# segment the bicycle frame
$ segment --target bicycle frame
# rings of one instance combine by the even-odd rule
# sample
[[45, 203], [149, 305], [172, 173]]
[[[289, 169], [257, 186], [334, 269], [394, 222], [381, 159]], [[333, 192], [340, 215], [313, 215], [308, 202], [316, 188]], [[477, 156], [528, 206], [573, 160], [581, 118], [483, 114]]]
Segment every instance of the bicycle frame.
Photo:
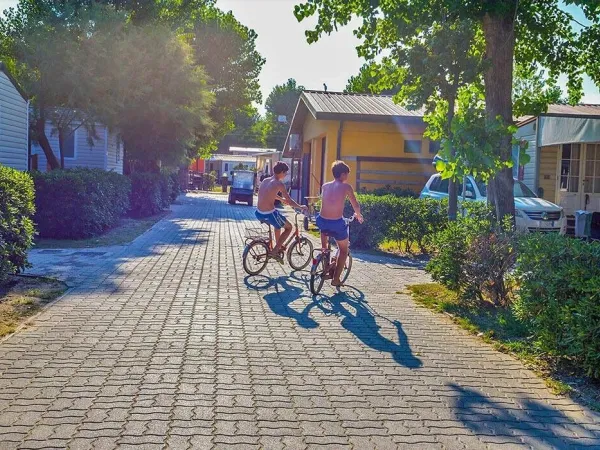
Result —
[[[299, 239], [301, 235], [299, 228], [298, 222], [298, 218], [299, 214], [295, 212], [294, 224], [292, 233], [290, 235], [282, 245], [282, 250], [286, 250], [290, 243], [291, 243], [295, 240]], [[274, 234], [274, 230], [270, 224], [268, 224], [269, 232], [269, 248], [271, 251], [274, 247], [274, 242], [276, 242]]]

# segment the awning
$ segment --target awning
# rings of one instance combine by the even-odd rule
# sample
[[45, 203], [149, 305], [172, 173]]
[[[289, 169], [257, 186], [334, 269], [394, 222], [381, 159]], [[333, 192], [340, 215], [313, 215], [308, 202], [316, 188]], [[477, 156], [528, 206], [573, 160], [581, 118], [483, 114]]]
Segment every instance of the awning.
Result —
[[554, 117], [542, 116], [540, 119], [540, 130], [538, 146], [547, 146], [568, 143], [583, 143], [600, 142], [600, 117], [580, 117], [558, 116]]

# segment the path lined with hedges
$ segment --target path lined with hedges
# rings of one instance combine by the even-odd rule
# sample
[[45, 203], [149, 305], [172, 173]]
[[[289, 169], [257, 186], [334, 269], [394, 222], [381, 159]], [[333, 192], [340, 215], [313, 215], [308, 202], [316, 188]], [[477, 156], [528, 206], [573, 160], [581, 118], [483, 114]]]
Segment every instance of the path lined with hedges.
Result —
[[306, 273], [289, 271], [273, 263], [265, 277], [246, 278], [241, 265], [244, 227], [252, 222], [252, 208], [228, 205], [222, 196], [190, 195], [164, 220], [129, 246], [67, 253], [33, 252], [32, 260], [40, 271], [57, 269], [66, 261], [72, 270], [62, 271], [74, 287], [23, 331], [0, 344], [0, 448], [125, 448], [142, 443], [144, 448], [296, 448], [319, 447], [367, 449], [372, 448], [598, 448], [600, 444], [600, 416], [548, 392], [543, 382], [509, 356], [498, 353], [433, 312], [416, 307], [409, 297], [395, 292], [427, 279], [417, 263], [368, 257], [356, 258], [349, 286], [342, 295], [326, 289], [327, 296], [316, 301], [309, 296]]

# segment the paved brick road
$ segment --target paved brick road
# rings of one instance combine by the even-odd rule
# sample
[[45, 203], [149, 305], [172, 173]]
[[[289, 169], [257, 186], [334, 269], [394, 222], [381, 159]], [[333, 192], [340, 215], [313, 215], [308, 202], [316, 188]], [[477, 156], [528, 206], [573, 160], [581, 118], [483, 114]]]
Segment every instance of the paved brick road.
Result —
[[427, 279], [419, 268], [387, 261], [357, 260], [350, 282], [357, 287], [314, 303], [307, 291], [305, 273], [288, 274], [287, 270], [272, 264], [266, 277], [246, 279], [241, 268], [242, 233], [253, 211], [245, 206], [229, 207], [222, 197], [190, 196], [171, 215], [129, 246], [95, 251], [58, 253], [34, 252], [33, 259], [40, 271], [56, 271], [59, 264], [70, 266], [78, 275], [66, 274], [75, 286], [66, 296], [36, 319], [33, 325], [0, 344], [0, 448], [197, 448], [383, 448], [563, 448], [600, 446], [600, 418], [565, 399], [552, 396], [540, 381], [517, 362], [470, 337], [438, 315], [416, 307], [407, 296], [394, 294], [408, 284]]

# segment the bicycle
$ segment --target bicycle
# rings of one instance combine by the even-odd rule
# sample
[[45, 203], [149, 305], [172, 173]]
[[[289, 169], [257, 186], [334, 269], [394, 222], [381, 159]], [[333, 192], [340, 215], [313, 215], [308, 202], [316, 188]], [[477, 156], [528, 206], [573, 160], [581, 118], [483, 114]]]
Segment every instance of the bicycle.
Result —
[[[267, 223], [268, 227], [268, 232], [264, 227], [254, 228], [250, 227], [246, 229], [246, 245], [243, 254], [243, 266], [245, 271], [250, 275], [259, 275], [265, 268], [270, 259], [274, 259], [270, 253], [274, 247], [273, 231], [271, 225]], [[307, 237], [300, 233], [300, 229], [298, 223], [299, 212], [296, 210], [294, 225], [294, 230], [281, 248], [281, 254], [287, 253], [287, 260], [290, 266], [295, 270], [302, 270], [310, 263], [313, 252], [313, 244]]]
[[[313, 295], [318, 295], [326, 279], [333, 279], [337, 264], [337, 259], [340, 248], [336, 248], [335, 254], [331, 257], [331, 242], [332, 238], [328, 235], [328, 247], [325, 249], [319, 249], [320, 254], [315, 257], [314, 254], [315, 250], [313, 250], [313, 264], [311, 268], [310, 285], [310, 290]], [[340, 276], [340, 280], [342, 284], [346, 281], [349, 276], [352, 266], [352, 257], [349, 249], [344, 268]], [[350, 218], [343, 218], [347, 228], [351, 222], [355, 220], [355, 214]]]

